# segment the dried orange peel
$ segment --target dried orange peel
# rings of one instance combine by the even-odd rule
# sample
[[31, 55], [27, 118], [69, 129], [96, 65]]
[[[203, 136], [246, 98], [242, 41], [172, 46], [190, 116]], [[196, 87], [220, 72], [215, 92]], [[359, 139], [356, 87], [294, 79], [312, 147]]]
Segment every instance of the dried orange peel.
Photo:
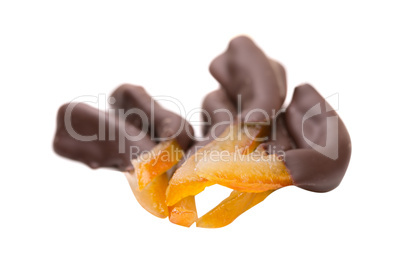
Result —
[[169, 213], [169, 221], [175, 224], [187, 227], [190, 227], [197, 219], [198, 218], [196, 209], [195, 198], [194, 196], [189, 196], [185, 198], [184, 198], [174, 205], [168, 207]]
[[[204, 190], [205, 188], [214, 184], [219, 183], [214, 180], [201, 176], [195, 171], [201, 159], [208, 158], [212, 158], [214, 154], [218, 154], [224, 151], [230, 155], [230, 153], [237, 153], [241, 155], [246, 155], [254, 151], [255, 149], [269, 132], [269, 127], [265, 125], [246, 126], [235, 123], [227, 128], [220, 137], [202, 148], [195, 154], [190, 157], [175, 173], [169, 183], [166, 200], [169, 207], [178, 209], [168, 209], [171, 211], [180, 211], [180, 204], [184, 204], [190, 198], [192, 202], [193, 197]], [[196, 221], [198, 227], [223, 227], [230, 223], [240, 215], [247, 210], [265, 199], [272, 191], [268, 191], [260, 193], [250, 193], [234, 191], [231, 195], [216, 207]], [[190, 226], [191, 222], [185, 220], [183, 216], [177, 214], [173, 223], [181, 222], [185, 222], [186, 226]], [[195, 203], [193, 207], [195, 210]]]
[[[246, 211], [262, 201], [276, 189], [293, 184], [292, 180], [282, 160], [277, 155], [267, 155], [265, 151], [258, 146], [269, 131], [269, 126], [257, 125], [248, 126], [235, 123], [229, 126], [219, 138], [206, 145], [184, 162], [182, 166], [177, 170], [169, 181], [166, 171], [175, 166], [183, 156], [183, 152], [175, 140], [164, 142], [155, 146], [151, 152], [133, 161], [135, 171], [125, 173], [134, 194], [141, 206], [154, 215], [161, 218], [169, 217], [170, 222], [189, 228], [195, 221], [197, 227], [210, 228], [219, 228], [229, 224]], [[218, 184], [234, 189], [229, 197], [203, 216], [198, 218], [194, 196], [213, 184]]]
[[267, 196], [274, 191], [267, 191], [259, 193], [252, 193], [242, 192], [233, 190], [229, 197], [225, 199], [218, 205], [200, 218], [196, 222], [196, 226], [204, 228], [218, 228], [223, 227], [229, 224], [235, 220], [239, 216], [243, 213], [257, 204], [263, 201]]
[[263, 137], [266, 136], [269, 131], [269, 127], [265, 125], [251, 126], [246, 126], [235, 123], [235, 124], [228, 126], [225, 131], [221, 134], [219, 138], [211, 142], [199, 150], [186, 161], [175, 173], [170, 180], [167, 192], [167, 205], [174, 205], [182, 199], [188, 196], [194, 196], [200, 193], [207, 187], [217, 183], [197, 174], [195, 170], [197, 165], [200, 160], [207, 156], [224, 151], [228, 153], [239, 152], [242, 154], [250, 153], [257, 147], [260, 142], [258, 140]]
[[168, 208], [165, 202], [166, 196], [166, 189], [168, 185], [168, 181], [167, 174], [165, 173], [158, 176], [149, 184], [142, 190], [139, 190], [137, 178], [135, 172], [131, 171], [132, 172], [126, 172], [125, 174], [130, 186], [133, 193], [140, 205], [146, 210], [155, 216], [161, 218], [166, 218], [168, 215]]
[[277, 189], [289, 185], [293, 184], [292, 180], [281, 158], [276, 155], [268, 155], [260, 145], [255, 151], [249, 154], [238, 154], [232, 153], [226, 157], [222, 157], [214, 160], [210, 157], [206, 157], [197, 164], [195, 173], [214, 181], [218, 184], [234, 189], [230, 196], [224, 200], [218, 205], [200, 218], [196, 222], [197, 227], [208, 228], [218, 228], [226, 226], [232, 222], [243, 213], [264, 200], [268, 196]]
[[169, 140], [158, 144], [150, 151], [142, 154], [136, 159], [132, 161], [134, 167], [138, 182], [138, 186], [139, 190], [144, 189], [154, 178], [170, 169], [180, 161], [183, 156], [183, 152], [178, 144], [176, 140]]
[[168, 141], [162, 142], [155, 146], [152, 151], [140, 156], [136, 159], [132, 161], [135, 170], [125, 173], [127, 179], [134, 195], [142, 207], [155, 216], [162, 218], [166, 218], [169, 214], [168, 208], [166, 204], [166, 191], [168, 184], [168, 176], [166, 172], [179, 162], [183, 155], [183, 152], [178, 144], [175, 140], [170, 140]]
[[196, 174], [201, 177], [207, 179], [216, 183], [239, 191], [248, 192], [263, 192], [269, 190], [275, 190], [285, 186], [292, 185], [293, 183], [284, 163], [276, 154], [270, 155], [257, 151], [250, 154], [244, 155], [232, 153], [226, 157], [222, 157], [219, 159], [214, 159], [210, 157], [206, 157], [197, 164], [196, 169]]

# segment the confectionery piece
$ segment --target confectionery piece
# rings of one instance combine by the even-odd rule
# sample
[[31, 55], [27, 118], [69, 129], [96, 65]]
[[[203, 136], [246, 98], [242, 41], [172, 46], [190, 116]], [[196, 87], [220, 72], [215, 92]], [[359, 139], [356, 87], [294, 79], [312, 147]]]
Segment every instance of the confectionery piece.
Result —
[[[167, 196], [166, 201], [168, 205], [172, 205], [178, 202], [182, 199], [188, 196], [193, 196], [198, 194], [203, 191], [206, 187], [210, 186], [216, 183], [205, 178], [196, 173], [196, 166], [201, 161], [205, 161], [204, 158], [210, 159], [215, 162], [219, 161], [220, 155], [221, 152], [247, 154], [253, 152], [260, 142], [256, 140], [267, 135], [267, 126], [257, 126], [245, 128], [246, 127], [234, 124], [227, 127], [220, 137], [201, 148], [194, 154], [186, 160], [184, 164], [177, 170], [171, 179], [167, 191]], [[249, 134], [246, 135], [246, 129]], [[216, 161], [214, 160], [216, 156]]]
[[296, 145], [297, 149], [287, 151], [285, 157], [285, 164], [291, 175], [295, 185], [304, 189], [317, 192], [325, 192], [333, 189], [337, 187], [341, 181], [347, 169], [351, 155], [351, 140], [345, 125], [337, 114], [333, 109], [325, 100], [311, 85], [306, 84], [300, 86], [295, 89], [292, 100], [286, 111], [286, 125]]
[[[135, 85], [126, 84], [120, 86], [112, 93], [111, 97], [115, 98], [115, 103], [110, 105], [111, 107], [119, 110], [123, 110], [126, 115], [128, 111], [132, 110], [133, 112], [126, 117], [127, 121], [138, 128], [142, 128], [144, 116], [146, 116], [146, 120], [148, 125], [148, 134], [155, 140], [159, 139], [159, 141], [174, 139], [176, 139], [182, 149], [187, 150], [193, 143], [192, 137], [194, 136], [194, 131], [190, 124], [182, 117], [172, 112], [165, 109], [147, 93], [143, 87]], [[139, 108], [144, 114], [142, 118], [139, 116], [142, 116], [135, 111]]]
[[172, 206], [168, 206], [169, 214], [169, 221], [175, 224], [187, 227], [190, 227], [198, 218], [194, 196], [188, 196]]
[[151, 151], [144, 152], [141, 156], [131, 161], [135, 170], [136, 177], [138, 182], [138, 186], [139, 190], [143, 189], [158, 176], [166, 172], [170, 169], [174, 167], [182, 158], [184, 153], [181, 149], [176, 140], [175, 139], [161, 142], [154, 147]]
[[139, 129], [113, 116], [109, 118], [108, 114], [83, 103], [70, 103], [60, 107], [57, 116], [57, 123], [56, 132], [53, 145], [56, 152], [61, 156], [82, 162], [94, 169], [101, 167], [109, 167], [124, 171], [132, 170], [130, 147], [135, 146], [142, 151], [147, 151], [152, 149], [156, 144], [150, 140], [147, 136], [143, 136], [139, 141], [130, 141], [130, 137], [142, 136]]
[[168, 208], [165, 202], [166, 198], [166, 189], [168, 185], [168, 177], [166, 173], [164, 173], [156, 177], [143, 189], [139, 191], [138, 182], [134, 171], [124, 172], [127, 179], [131, 189], [136, 199], [141, 206], [150, 213], [157, 217], [162, 218], [166, 218], [169, 214]]
[[204, 228], [218, 228], [223, 227], [229, 224], [235, 220], [239, 216], [243, 213], [262, 201], [269, 195], [274, 191], [268, 191], [257, 193], [252, 193], [242, 192], [235, 190], [233, 190], [229, 197], [225, 199], [218, 205], [207, 213], [201, 217], [196, 221], [196, 226]]
[[[140, 86], [125, 84], [113, 91], [110, 111], [106, 113], [81, 103], [64, 104], [58, 111], [54, 150], [62, 156], [85, 163], [92, 168], [109, 167], [123, 171], [136, 198], [142, 207], [155, 216], [168, 219], [173, 223], [188, 227], [196, 222], [197, 227], [216, 228], [228, 225], [240, 215], [262, 201], [277, 189], [291, 185], [315, 192], [330, 191], [339, 185], [348, 166], [351, 154], [351, 141], [345, 125], [334, 110], [312, 86], [305, 84], [296, 88], [291, 102], [286, 109], [282, 108], [287, 90], [285, 69], [280, 63], [267, 57], [251, 39], [241, 35], [230, 42], [226, 51], [213, 60], [210, 66], [210, 72], [220, 85], [219, 89], [208, 94], [203, 101], [201, 117], [203, 121], [202, 131], [203, 139], [194, 142], [194, 133], [190, 124], [180, 116], [165, 109], [159, 104]], [[195, 201], [195, 196], [214, 183], [234, 189], [229, 197], [198, 219]], [[136, 155], [130, 150], [136, 147]]]
[[[259, 122], [267, 120], [267, 116], [263, 113], [268, 113], [270, 118], [274, 118], [272, 110], [278, 111], [284, 102], [286, 95], [286, 75], [283, 66], [278, 62], [267, 57], [257, 45], [249, 38], [245, 36], [242, 36], [232, 39], [226, 51], [213, 60], [210, 66], [210, 72], [229, 96], [233, 103], [238, 102], [238, 96], [241, 95], [241, 120], [247, 122]], [[255, 111], [259, 109], [264, 111]]]

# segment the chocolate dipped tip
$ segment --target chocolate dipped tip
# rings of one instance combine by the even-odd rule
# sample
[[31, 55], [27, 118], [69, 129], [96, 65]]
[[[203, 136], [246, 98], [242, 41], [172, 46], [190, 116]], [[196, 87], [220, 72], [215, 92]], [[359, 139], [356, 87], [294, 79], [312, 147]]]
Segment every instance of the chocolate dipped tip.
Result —
[[286, 151], [285, 163], [291, 175], [295, 185], [304, 189], [317, 192], [327, 192], [337, 187], [340, 183], [347, 169], [351, 155], [351, 142], [349, 134], [344, 124], [338, 115], [334, 110], [316, 90], [310, 84], [305, 84], [295, 88], [294, 94], [291, 102], [286, 111], [286, 124], [290, 135], [298, 148]]
[[215, 79], [219, 82], [230, 98], [234, 105], [238, 105], [239, 95], [241, 98], [241, 112], [240, 121], [245, 122], [261, 122], [274, 117], [271, 111], [277, 112], [282, 105], [286, 96], [286, 75], [285, 70], [281, 64], [274, 60], [267, 57], [261, 49], [247, 36], [240, 36], [231, 40], [225, 52], [214, 59], [210, 65], [210, 72]]
[[157, 102], [159, 100], [150, 96], [142, 86], [127, 84], [123, 84], [116, 89], [111, 95], [116, 101], [110, 106], [117, 110], [123, 110], [125, 120], [139, 129], [144, 128], [143, 125], [148, 125], [147, 134], [158, 140], [171, 139], [176, 139], [183, 150], [187, 149], [193, 144], [194, 131], [190, 123], [177, 114], [165, 109]]
[[[71, 103], [63, 105], [59, 108], [57, 116], [57, 125], [53, 145], [54, 151], [61, 156], [74, 160], [79, 161], [94, 169], [102, 167], [107, 167], [114, 168], [121, 171], [129, 171], [133, 169], [131, 159], [136, 157], [135, 153], [141, 152], [145, 150], [151, 150], [155, 144], [137, 128], [113, 116], [111, 117], [107, 113], [82, 103]], [[142, 137], [140, 140], [136, 141], [137, 137]]]

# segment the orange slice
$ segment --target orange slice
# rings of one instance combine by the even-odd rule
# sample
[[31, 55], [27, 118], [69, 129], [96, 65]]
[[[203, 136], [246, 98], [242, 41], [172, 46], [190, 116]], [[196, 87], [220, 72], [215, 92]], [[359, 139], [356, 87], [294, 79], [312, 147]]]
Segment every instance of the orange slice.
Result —
[[139, 190], [137, 178], [135, 172], [131, 171], [132, 172], [125, 172], [125, 176], [126, 176], [129, 183], [132, 191], [140, 205], [146, 210], [157, 217], [164, 218], [168, 217], [168, 210], [167, 206], [165, 202], [166, 198], [166, 189], [168, 185], [168, 178], [166, 172], [154, 178], [154, 180], [146, 186], [143, 190]]
[[211, 155], [213, 154], [217, 156], [224, 151], [228, 153], [237, 151], [242, 154], [250, 153], [257, 147], [260, 142], [258, 138], [266, 136], [269, 131], [269, 125], [261, 125], [247, 126], [234, 123], [226, 128], [222, 135], [217, 139], [211, 142], [199, 150], [186, 161], [175, 173], [171, 179], [167, 191], [167, 205], [170, 206], [177, 203], [182, 199], [188, 196], [194, 196], [203, 191], [207, 187], [214, 184], [216, 182], [195, 173], [195, 167], [200, 159], [201, 159], [206, 155]]
[[140, 191], [144, 189], [154, 178], [165, 172], [171, 168], [179, 162], [183, 156], [183, 152], [176, 140], [169, 140], [158, 144], [150, 151], [146, 153], [142, 154], [136, 159], [132, 161], [135, 171], [138, 182], [138, 187]]
[[189, 196], [185, 198], [184, 198], [174, 205], [168, 207], [169, 211], [169, 219], [172, 223], [183, 226], [188, 227], [190, 227], [197, 219], [197, 214], [195, 200], [194, 196]]
[[255, 151], [254, 153], [243, 155], [232, 153], [226, 158], [217, 159], [213, 159], [210, 157], [204, 157], [204, 159], [199, 161], [196, 167], [196, 174], [202, 178], [205, 178], [216, 183], [239, 191], [248, 192], [261, 192], [269, 190], [273, 190], [293, 184], [291, 177], [288, 172], [285, 165], [282, 160], [275, 155], [268, 155], [259, 151]]
[[257, 204], [263, 201], [267, 196], [274, 191], [267, 191], [260, 193], [252, 193], [242, 192], [234, 190], [229, 197], [224, 200], [218, 205], [210, 211], [197, 220], [196, 225], [197, 227], [208, 228], [218, 228], [223, 227], [229, 224], [235, 220], [239, 216], [243, 213]]

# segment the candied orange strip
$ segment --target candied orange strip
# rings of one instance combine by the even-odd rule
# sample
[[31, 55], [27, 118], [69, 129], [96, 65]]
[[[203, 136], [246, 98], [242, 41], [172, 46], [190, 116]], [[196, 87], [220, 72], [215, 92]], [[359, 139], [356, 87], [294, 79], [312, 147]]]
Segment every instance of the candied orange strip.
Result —
[[185, 198], [184, 198], [174, 205], [168, 207], [169, 213], [169, 221], [175, 224], [187, 227], [190, 227], [197, 219], [197, 214], [195, 200], [194, 196], [189, 196]]
[[293, 184], [291, 177], [288, 172], [285, 165], [282, 160], [275, 155], [268, 155], [259, 151], [255, 151], [254, 153], [243, 155], [232, 153], [226, 158], [214, 159], [207, 157], [199, 161], [196, 167], [196, 174], [203, 178], [205, 178], [216, 183], [239, 191], [248, 192], [261, 192], [269, 190], [273, 190]]
[[199, 193], [203, 191], [207, 187], [215, 184], [195, 174], [194, 170], [196, 165], [195, 156], [196, 155], [192, 155], [180, 168], [176, 170], [170, 181], [166, 191], [166, 202], [168, 206], [173, 206], [181, 200], [189, 196], [194, 196]]
[[138, 187], [138, 183], [136, 175], [134, 171], [124, 173], [130, 185], [132, 191], [140, 205], [146, 210], [157, 217], [164, 218], [168, 217], [168, 210], [167, 206], [165, 202], [166, 198], [166, 190], [168, 183], [168, 178], [166, 172], [158, 176], [142, 190], [140, 191]]
[[175, 173], [171, 179], [167, 191], [167, 199], [166, 201], [168, 206], [174, 205], [182, 199], [188, 196], [194, 196], [203, 191], [207, 187], [215, 184], [215, 182], [196, 174], [195, 167], [200, 159], [205, 155], [218, 154], [225, 150], [228, 153], [238, 151], [242, 154], [250, 153], [257, 147], [260, 142], [256, 139], [266, 136], [269, 131], [269, 127], [265, 125], [246, 126], [235, 123], [226, 128], [222, 135], [217, 139], [211, 142], [199, 150], [186, 161]]
[[252, 193], [242, 192], [234, 190], [229, 197], [224, 200], [218, 205], [210, 211], [197, 220], [196, 225], [197, 227], [208, 228], [218, 228], [223, 227], [229, 224], [235, 220], [239, 216], [243, 213], [257, 204], [263, 201], [267, 196], [274, 191], [267, 191], [259, 193]]
[[162, 142], [157, 145], [149, 152], [143, 154], [136, 159], [132, 161], [135, 171], [138, 182], [138, 186], [139, 190], [143, 190], [154, 178], [167, 171], [179, 162], [183, 156], [183, 152], [176, 140], [171, 140]]

